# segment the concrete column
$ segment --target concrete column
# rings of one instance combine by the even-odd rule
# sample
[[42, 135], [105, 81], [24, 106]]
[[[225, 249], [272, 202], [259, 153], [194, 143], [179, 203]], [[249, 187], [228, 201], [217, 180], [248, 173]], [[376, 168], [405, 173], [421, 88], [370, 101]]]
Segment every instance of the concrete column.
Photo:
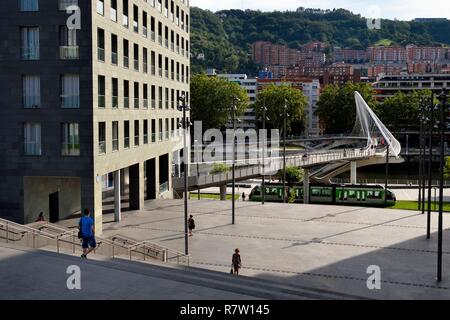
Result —
[[103, 231], [102, 210], [102, 183], [101, 176], [82, 177], [81, 181], [81, 210], [83, 213], [84, 209], [89, 209], [91, 213], [91, 217], [94, 219], [95, 227], [95, 234], [100, 237]]
[[120, 190], [122, 198], [126, 193], [126, 168], [120, 170]]
[[129, 177], [130, 181], [129, 186], [130, 210], [141, 210], [144, 206], [144, 172], [143, 163], [139, 163], [129, 167]]
[[156, 163], [155, 159], [151, 159], [145, 162], [147, 167], [146, 170], [147, 180], [146, 178], [147, 184], [147, 200], [151, 200], [156, 199], [157, 192], [156, 189], [156, 170], [155, 163]]
[[226, 201], [227, 191], [227, 185], [221, 185], [220, 188], [220, 200], [222, 201]]
[[356, 185], [357, 183], [357, 163], [356, 161], [352, 161], [350, 164], [351, 168], [351, 176], [350, 183]]
[[304, 169], [304, 179], [303, 183], [304, 197], [304, 204], [309, 204], [310, 200], [310, 196], [309, 198], [310, 193], [309, 188], [310, 190], [309, 183], [309, 169]]
[[115, 222], [117, 222], [121, 221], [121, 170], [119, 170], [114, 172], [114, 188], [115, 212], [114, 216], [115, 218]]

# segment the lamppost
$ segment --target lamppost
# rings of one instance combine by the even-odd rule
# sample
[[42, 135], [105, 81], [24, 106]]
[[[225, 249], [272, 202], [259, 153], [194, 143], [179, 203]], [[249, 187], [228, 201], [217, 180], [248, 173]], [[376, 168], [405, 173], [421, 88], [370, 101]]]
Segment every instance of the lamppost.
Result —
[[425, 123], [426, 119], [425, 114], [425, 106], [426, 102], [425, 97], [420, 97], [420, 112], [419, 119], [420, 123], [419, 146], [419, 179], [418, 202], [418, 210], [422, 210], [423, 215], [425, 210], [424, 206], [424, 189], [425, 185], [424, 180], [424, 168], [425, 154], [424, 131]]
[[[197, 158], [196, 165], [197, 177], [201, 176], [200, 175], [199, 170], [199, 161], [200, 153], [198, 140], [194, 140], [194, 143], [196, 148]], [[200, 190], [200, 186], [198, 186], [198, 200], [202, 199], [201, 198]]]
[[187, 97], [183, 94], [178, 97], [179, 104], [177, 108], [178, 110], [183, 112], [183, 117], [182, 121], [178, 125], [184, 129], [183, 141], [184, 145], [183, 153], [184, 157], [184, 220], [185, 242], [185, 254], [187, 255], [189, 254], [188, 231], [188, 178], [188, 168], [189, 154], [187, 144], [187, 133], [191, 125], [191, 124], [187, 118], [186, 112], [190, 111], [190, 107], [187, 104]]
[[265, 150], [267, 138], [266, 125], [266, 113], [267, 111], [265, 98], [264, 97], [263, 106], [262, 123], [263, 135], [263, 139], [262, 162], [262, 173], [263, 171], [262, 178], [262, 188], [261, 192], [262, 198], [262, 205], [266, 204], [265, 203], [265, 164], [266, 148]]
[[232, 176], [232, 223], [234, 226], [235, 222], [235, 173], [236, 151], [236, 113], [238, 109], [238, 104], [241, 100], [237, 97], [233, 97], [232, 113], [233, 135], [233, 149]]
[[283, 114], [283, 203], [286, 203], [287, 198], [286, 191], [286, 146], [287, 118], [288, 114], [287, 113], [287, 100], [285, 99]]
[[434, 93], [432, 93], [430, 98], [428, 114], [429, 124], [428, 131], [429, 129], [429, 139], [428, 170], [428, 193], [427, 224], [427, 239], [431, 239], [431, 220], [432, 186], [432, 179], [433, 157], [433, 141], [434, 119], [434, 111], [435, 107], [434, 102]]
[[439, 206], [438, 229], [438, 253], [437, 280], [439, 283], [442, 279], [442, 248], [443, 226], [443, 209], [444, 187], [444, 176], [445, 154], [445, 131], [446, 129], [448, 108], [447, 103], [447, 91], [444, 89], [439, 97], [440, 105], [440, 118], [439, 122], [440, 132], [440, 150], [439, 173]]
[[385, 170], [385, 194], [384, 198], [385, 202], [385, 205], [387, 205], [387, 199], [388, 181], [389, 168], [390, 152], [390, 141], [386, 141], [387, 145], [386, 157]]

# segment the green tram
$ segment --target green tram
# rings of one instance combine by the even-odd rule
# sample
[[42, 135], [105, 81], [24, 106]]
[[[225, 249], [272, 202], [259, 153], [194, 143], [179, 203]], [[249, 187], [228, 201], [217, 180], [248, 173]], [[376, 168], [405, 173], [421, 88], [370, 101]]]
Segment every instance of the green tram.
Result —
[[[388, 190], [381, 186], [355, 185], [348, 185], [344, 184], [340, 185], [324, 185], [320, 186], [310, 185], [310, 203], [315, 204], [353, 205], [366, 206], [394, 206], [396, 202], [396, 196], [392, 191]], [[279, 184], [272, 184], [270, 183], [265, 185], [265, 201], [270, 202], [282, 202], [283, 196], [283, 186]], [[288, 186], [288, 194], [295, 193], [295, 203], [303, 203], [303, 186]], [[261, 193], [261, 185], [253, 188], [250, 194], [250, 201], [260, 202], [262, 200]]]

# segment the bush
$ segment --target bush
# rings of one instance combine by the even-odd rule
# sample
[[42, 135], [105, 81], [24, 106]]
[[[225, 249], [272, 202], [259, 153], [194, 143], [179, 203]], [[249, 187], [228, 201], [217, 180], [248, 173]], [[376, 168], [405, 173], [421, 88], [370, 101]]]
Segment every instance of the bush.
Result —
[[230, 171], [230, 167], [228, 165], [224, 164], [213, 164], [213, 166], [210, 172], [211, 175], [221, 174], [226, 173]]
[[[287, 166], [286, 169], [286, 182], [289, 184], [297, 184], [301, 182], [302, 182], [304, 175], [304, 171], [303, 169], [292, 166]], [[278, 178], [283, 181], [283, 171], [281, 168], [277, 174]]]

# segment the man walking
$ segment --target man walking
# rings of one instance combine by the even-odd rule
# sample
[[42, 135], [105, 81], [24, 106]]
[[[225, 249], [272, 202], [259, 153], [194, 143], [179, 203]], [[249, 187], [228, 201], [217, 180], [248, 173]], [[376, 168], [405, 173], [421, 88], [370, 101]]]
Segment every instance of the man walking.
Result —
[[95, 238], [94, 224], [94, 220], [90, 217], [90, 213], [89, 209], [84, 209], [84, 216], [80, 219], [79, 224], [79, 228], [82, 238], [82, 243], [83, 253], [80, 257], [86, 259], [88, 254], [94, 250], [97, 246]]
[[193, 231], [195, 228], [195, 220], [193, 219], [193, 215], [190, 215], [190, 218], [188, 220], [188, 226], [189, 232], [189, 236], [192, 236], [193, 235]]

